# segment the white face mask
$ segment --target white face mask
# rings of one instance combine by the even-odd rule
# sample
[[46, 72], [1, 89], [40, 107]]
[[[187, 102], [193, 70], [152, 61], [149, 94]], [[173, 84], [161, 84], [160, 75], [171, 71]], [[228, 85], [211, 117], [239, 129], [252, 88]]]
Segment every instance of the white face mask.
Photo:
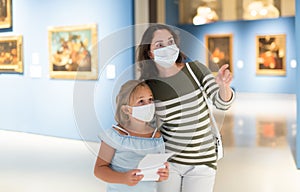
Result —
[[157, 49], [153, 51], [154, 55], [154, 61], [161, 66], [165, 68], [169, 68], [174, 64], [178, 57], [179, 53], [179, 48], [175, 45], [177, 44], [174, 44], [172, 45]]
[[132, 109], [132, 117], [136, 118], [137, 119], [145, 122], [149, 122], [153, 119], [155, 111], [155, 107], [154, 103], [149, 104], [140, 106], [138, 106], [131, 107]]

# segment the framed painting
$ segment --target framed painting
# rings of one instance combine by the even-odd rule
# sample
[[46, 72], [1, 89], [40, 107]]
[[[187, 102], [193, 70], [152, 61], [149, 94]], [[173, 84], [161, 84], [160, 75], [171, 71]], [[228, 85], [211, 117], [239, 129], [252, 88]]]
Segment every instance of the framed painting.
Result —
[[0, 39], [0, 73], [23, 73], [23, 48], [22, 36], [1, 36]]
[[281, 34], [277, 35], [260, 35], [256, 36], [256, 74], [259, 75], [274, 75], [281, 76], [286, 75], [286, 38], [285, 34]]
[[98, 77], [98, 51], [97, 28], [97, 24], [90, 24], [88, 25], [75, 26], [63, 27], [53, 27], [49, 28], [48, 33], [49, 48], [50, 74], [50, 78], [58, 79], [89, 80], [96, 80]]
[[216, 75], [221, 66], [227, 64], [229, 65], [229, 69], [233, 75], [233, 67], [232, 56], [233, 58], [232, 51], [232, 44], [233, 38], [232, 34], [219, 34], [215, 35], [206, 35], [205, 37], [206, 53], [206, 63], [209, 69]]
[[1, 0], [0, 3], [0, 29], [8, 28], [12, 27], [12, 0]]

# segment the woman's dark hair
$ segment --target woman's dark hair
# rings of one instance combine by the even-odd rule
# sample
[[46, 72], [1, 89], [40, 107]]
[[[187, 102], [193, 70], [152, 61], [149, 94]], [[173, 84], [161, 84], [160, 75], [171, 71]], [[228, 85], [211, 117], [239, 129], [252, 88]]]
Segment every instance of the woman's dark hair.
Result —
[[[143, 35], [140, 44], [138, 45], [137, 52], [136, 56], [137, 54], [136, 60], [138, 67], [139, 72], [140, 70], [140, 75], [139, 79], [149, 79], [153, 77], [157, 77], [158, 75], [158, 71], [156, 67], [155, 62], [150, 58], [149, 54], [152, 40], [154, 36], [154, 33], [158, 30], [167, 30], [170, 32], [174, 39], [177, 46], [179, 47], [179, 38], [178, 36], [169, 26], [161, 24], [150, 24], [150, 25], [146, 30]], [[182, 52], [180, 52], [176, 61], [177, 65], [178, 65], [186, 58]]]

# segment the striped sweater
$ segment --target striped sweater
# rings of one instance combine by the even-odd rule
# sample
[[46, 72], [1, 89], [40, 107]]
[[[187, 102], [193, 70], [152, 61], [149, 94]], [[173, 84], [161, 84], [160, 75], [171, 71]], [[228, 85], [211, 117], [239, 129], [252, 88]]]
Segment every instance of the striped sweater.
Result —
[[[167, 78], [157, 78], [149, 80], [147, 82], [151, 89], [155, 98], [156, 114], [161, 125], [161, 132], [165, 141], [166, 147], [166, 152], [175, 152], [175, 154], [170, 161], [171, 162], [187, 165], [206, 165], [216, 169], [216, 151], [213, 136], [211, 129], [208, 107], [201, 92], [193, 78], [188, 71], [186, 65], [182, 70], [175, 75]], [[190, 65], [197, 78], [198, 78], [208, 96], [216, 107], [217, 109], [226, 110], [230, 107], [234, 97], [228, 102], [222, 101], [218, 93], [219, 88], [214, 77], [207, 67], [198, 62], [191, 62]]]

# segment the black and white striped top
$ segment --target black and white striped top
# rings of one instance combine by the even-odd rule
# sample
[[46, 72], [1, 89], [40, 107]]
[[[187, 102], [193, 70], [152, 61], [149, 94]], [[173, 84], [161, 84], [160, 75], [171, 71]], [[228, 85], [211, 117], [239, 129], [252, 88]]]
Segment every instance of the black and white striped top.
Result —
[[[213, 136], [211, 129], [208, 107], [201, 92], [193, 78], [188, 71], [186, 65], [180, 72], [173, 76], [165, 78], [159, 78], [148, 80], [147, 82], [151, 89], [155, 100], [156, 110], [156, 114], [161, 124], [161, 132], [165, 141], [166, 147], [166, 152], [175, 152], [175, 154], [170, 161], [171, 162], [188, 165], [207, 165], [216, 169], [216, 154]], [[190, 65], [194, 73], [201, 83], [208, 96], [212, 101], [215, 106], [219, 109], [224, 110], [228, 109], [231, 105], [233, 98], [228, 102], [225, 102], [220, 99], [218, 92], [219, 88], [213, 75], [206, 66], [198, 62], [191, 62]]]

